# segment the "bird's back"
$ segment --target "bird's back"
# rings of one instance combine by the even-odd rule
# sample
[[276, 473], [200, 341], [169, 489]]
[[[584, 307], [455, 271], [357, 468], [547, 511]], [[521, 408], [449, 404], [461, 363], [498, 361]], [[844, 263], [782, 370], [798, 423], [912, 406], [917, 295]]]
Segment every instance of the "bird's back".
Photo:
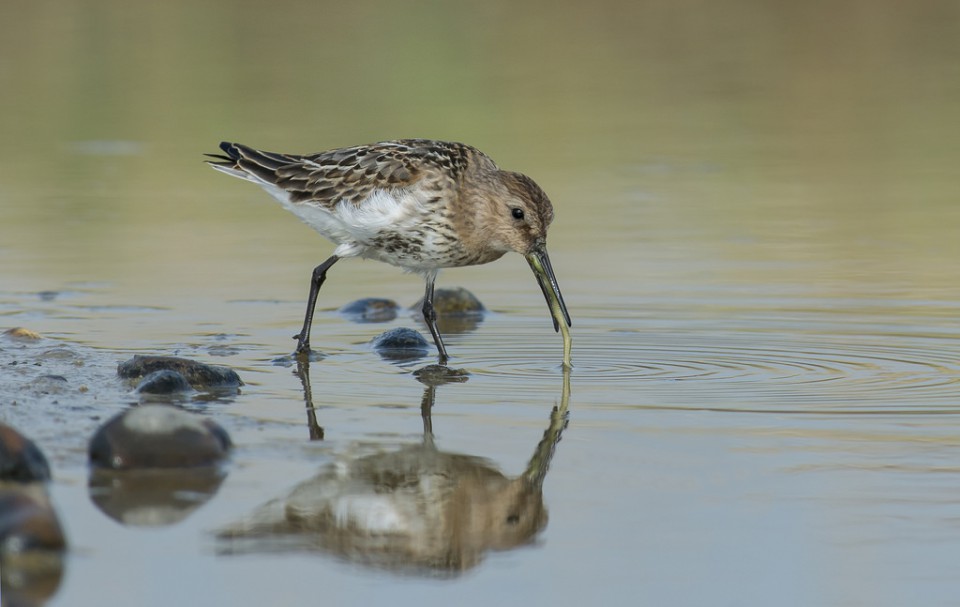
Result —
[[421, 139], [406, 139], [343, 148], [307, 155], [286, 154], [262, 151], [237, 143], [223, 142], [220, 147], [226, 155], [216, 155], [210, 164], [222, 172], [257, 183], [302, 220], [338, 246], [335, 254], [342, 257], [361, 256], [373, 258], [417, 272], [429, 272], [439, 267], [463, 265], [467, 262], [465, 253], [459, 249], [460, 240], [445, 208], [455, 201], [464, 178], [469, 172], [497, 171], [493, 161], [477, 149], [464, 144]]
[[220, 146], [225, 155], [211, 155], [218, 160], [209, 162], [215, 168], [231, 175], [254, 181], [263, 186], [271, 185], [284, 191], [292, 202], [331, 207], [344, 200], [359, 205], [376, 189], [392, 190], [412, 186], [422, 179], [440, 174], [457, 181], [469, 170], [498, 170], [494, 162], [485, 154], [467, 144], [421, 139], [403, 139], [342, 148], [306, 155], [286, 154], [262, 151], [238, 143], [222, 142]]

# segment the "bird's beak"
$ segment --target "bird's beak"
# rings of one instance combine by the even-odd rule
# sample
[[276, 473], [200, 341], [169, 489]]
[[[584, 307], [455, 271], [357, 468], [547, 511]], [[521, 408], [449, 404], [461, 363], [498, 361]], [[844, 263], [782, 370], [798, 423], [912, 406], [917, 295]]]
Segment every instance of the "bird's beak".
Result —
[[568, 328], [572, 323], [555, 276], [546, 248], [545, 244], [541, 244], [533, 249], [525, 256], [541, 288], [552, 316], [555, 330], [562, 332], [564, 343], [564, 366], [570, 366], [570, 359], [571, 341]]

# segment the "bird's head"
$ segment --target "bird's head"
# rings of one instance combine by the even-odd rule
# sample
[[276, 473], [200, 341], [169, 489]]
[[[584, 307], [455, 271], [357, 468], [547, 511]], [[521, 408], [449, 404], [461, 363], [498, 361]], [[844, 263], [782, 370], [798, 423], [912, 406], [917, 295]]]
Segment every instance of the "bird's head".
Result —
[[546, 194], [531, 178], [519, 173], [498, 170], [496, 180], [485, 194], [486, 203], [483, 207], [482, 236], [490, 247], [503, 252], [512, 251], [525, 256], [535, 249], [545, 244], [548, 228], [554, 217], [552, 204]]
[[570, 366], [570, 338], [567, 328], [572, 324], [547, 253], [546, 242], [547, 231], [554, 218], [552, 203], [542, 189], [530, 178], [520, 173], [497, 171], [496, 176], [483, 191], [481, 204], [477, 210], [476, 236], [486, 250], [494, 252], [497, 257], [508, 251], [514, 251], [524, 256], [531, 268], [544, 295], [552, 316], [555, 329], [562, 332], [564, 337], [564, 365]]

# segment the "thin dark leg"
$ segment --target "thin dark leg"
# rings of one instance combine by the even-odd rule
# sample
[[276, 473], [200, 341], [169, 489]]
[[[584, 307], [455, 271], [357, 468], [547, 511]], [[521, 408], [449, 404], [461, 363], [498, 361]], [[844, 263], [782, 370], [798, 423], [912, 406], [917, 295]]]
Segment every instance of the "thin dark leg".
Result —
[[298, 340], [296, 354], [308, 354], [310, 351], [310, 334], [318, 292], [325, 280], [327, 270], [338, 261], [340, 257], [333, 255], [313, 270], [304, 323], [300, 333], [292, 337]]
[[448, 356], [436, 324], [437, 317], [433, 302], [434, 294], [434, 283], [435, 277], [427, 277], [424, 300], [422, 310], [425, 321], [433, 337], [439, 353], [439, 364], [447, 364]]

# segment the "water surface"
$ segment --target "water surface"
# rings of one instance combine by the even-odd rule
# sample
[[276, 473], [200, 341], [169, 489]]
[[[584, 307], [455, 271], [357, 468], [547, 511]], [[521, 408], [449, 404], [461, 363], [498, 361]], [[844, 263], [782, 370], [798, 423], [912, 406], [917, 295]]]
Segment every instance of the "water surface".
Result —
[[[954, 567], [960, 553], [960, 288], [956, 270], [960, 252], [960, 72], [960, 9], [948, 2], [846, 4], [656, 3], [431, 5], [169, 2], [143, 7], [110, 0], [85, 6], [54, 2], [11, 5], [0, 27], [0, 264], [0, 326], [26, 326], [46, 336], [40, 344], [0, 343], [5, 385], [16, 386], [10, 362], [53, 349], [43, 367], [70, 377], [64, 393], [23, 390], [0, 396], [0, 418], [40, 442], [56, 470], [51, 492], [72, 544], [52, 605], [115, 604], [458, 604], [531, 603], [807, 605], [955, 604], [960, 590]], [[410, 305], [423, 294], [420, 279], [372, 262], [348, 261], [332, 269], [321, 295], [312, 343], [325, 355], [309, 369], [316, 419], [308, 418], [302, 379], [276, 360], [293, 349], [311, 271], [333, 248], [253, 187], [217, 174], [200, 161], [222, 138], [295, 153], [411, 135], [467, 141], [540, 182], [557, 207], [549, 251], [575, 325], [568, 421], [541, 486], [545, 522], [523, 541], [489, 546], [456, 572], [375, 566], [332, 549], [224, 551], [215, 534], [337, 464], [422, 446], [424, 387], [410, 373], [434, 361], [385, 362], [367, 344], [378, 332], [402, 325], [425, 330], [411, 311], [387, 323], [355, 323], [335, 311], [350, 300], [377, 295]], [[492, 311], [478, 325], [445, 338], [454, 367], [468, 371], [468, 381], [437, 386], [431, 418], [435, 448], [512, 480], [523, 475], [564, 397], [560, 342], [526, 263], [511, 255], [489, 266], [444, 271], [437, 286], [466, 286]], [[215, 494], [173, 525], [123, 526], [96, 508], [87, 492], [86, 439], [103, 420], [138, 399], [112, 379], [115, 364], [138, 352], [180, 355], [237, 368], [247, 384], [236, 398], [186, 404], [225, 425], [238, 447]]]

